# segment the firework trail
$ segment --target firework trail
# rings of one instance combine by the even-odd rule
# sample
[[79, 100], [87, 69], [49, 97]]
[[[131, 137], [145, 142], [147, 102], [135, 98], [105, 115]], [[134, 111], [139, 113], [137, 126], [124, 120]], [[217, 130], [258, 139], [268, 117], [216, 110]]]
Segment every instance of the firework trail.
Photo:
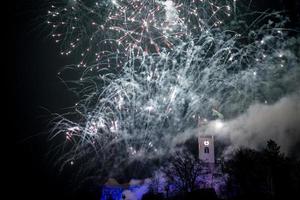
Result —
[[52, 138], [62, 135], [67, 139], [58, 162], [63, 166], [81, 162], [80, 172], [113, 173], [121, 166], [126, 166], [135, 160], [152, 159], [168, 154], [176, 144], [171, 142], [173, 138], [196, 126], [199, 122], [214, 119], [215, 115], [230, 118], [243, 112], [254, 102], [275, 102], [285, 91], [277, 88], [288, 88], [292, 91], [298, 87], [296, 81], [288, 81], [286, 77], [294, 77], [294, 80], [299, 80], [299, 63], [297, 57], [289, 48], [297, 42], [287, 42], [284, 27], [286, 20], [277, 13], [256, 15], [250, 25], [234, 19], [238, 17], [237, 1], [173, 0], [127, 0], [87, 1], [71, 0], [64, 3], [52, 4], [47, 23], [53, 27], [52, 37], [61, 44], [61, 55], [77, 54], [80, 60], [72, 69], [81, 75], [74, 89], [80, 97], [80, 101], [74, 106], [74, 112], [69, 115], [59, 115], [55, 118]]

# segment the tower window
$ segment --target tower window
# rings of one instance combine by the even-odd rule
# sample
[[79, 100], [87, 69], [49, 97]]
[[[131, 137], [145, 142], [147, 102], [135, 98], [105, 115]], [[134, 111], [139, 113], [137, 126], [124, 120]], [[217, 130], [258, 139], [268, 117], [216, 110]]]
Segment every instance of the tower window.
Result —
[[204, 153], [209, 153], [209, 148], [207, 147], [204, 148]]

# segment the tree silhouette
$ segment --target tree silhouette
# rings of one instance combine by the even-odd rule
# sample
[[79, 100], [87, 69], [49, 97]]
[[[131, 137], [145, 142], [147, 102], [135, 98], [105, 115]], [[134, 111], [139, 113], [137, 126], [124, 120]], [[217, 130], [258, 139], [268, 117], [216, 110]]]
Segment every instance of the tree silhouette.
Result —
[[232, 192], [241, 197], [253, 198], [254, 196], [272, 199], [280, 199], [299, 194], [299, 183], [300, 182], [299, 161], [288, 158], [280, 152], [280, 146], [277, 145], [275, 141], [269, 140], [265, 148], [261, 151], [251, 150], [253, 149], [242, 148], [236, 151], [231, 159], [225, 163], [225, 171], [229, 176], [228, 182], [229, 188], [228, 193]]
[[187, 193], [195, 190], [198, 188], [197, 179], [203, 172], [203, 164], [200, 160], [196, 158], [186, 151], [179, 151], [181, 152], [176, 152], [175, 155], [168, 160], [168, 164], [164, 167], [163, 171], [169, 181], [170, 182], [174, 184], [176, 190], [179, 192]]

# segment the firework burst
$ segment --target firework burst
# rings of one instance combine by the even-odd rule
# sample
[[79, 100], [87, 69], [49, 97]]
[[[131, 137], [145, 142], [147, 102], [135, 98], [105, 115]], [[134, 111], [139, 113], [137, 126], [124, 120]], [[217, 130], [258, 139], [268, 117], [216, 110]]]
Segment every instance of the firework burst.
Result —
[[75, 89], [81, 100], [74, 106], [73, 117], [59, 115], [55, 120], [52, 138], [62, 134], [66, 137], [67, 146], [59, 160], [62, 165], [73, 164], [77, 161], [83, 163], [79, 169], [85, 172], [90, 170], [94, 173], [114, 172], [120, 165], [125, 166], [135, 160], [158, 158], [169, 153], [176, 144], [173, 139], [188, 130], [196, 127], [199, 122], [214, 119], [215, 115], [229, 118], [241, 113], [254, 101], [272, 102], [285, 92], [276, 90], [279, 95], [272, 95], [274, 85], [291, 88], [295, 87], [295, 83], [286, 80], [287, 75], [299, 76], [298, 58], [289, 49], [289, 43], [285, 41], [284, 19], [277, 13], [259, 15], [245, 30], [237, 19], [237, 1], [211, 1], [193, 0], [189, 1], [169, 0], [164, 1], [152, 0], [143, 1], [138, 0], [86, 1], [71, 0], [66, 3], [52, 5], [48, 13], [49, 20], [46, 22], [53, 27], [52, 37], [61, 44], [61, 55], [78, 54], [81, 58], [73, 69], [81, 73]]

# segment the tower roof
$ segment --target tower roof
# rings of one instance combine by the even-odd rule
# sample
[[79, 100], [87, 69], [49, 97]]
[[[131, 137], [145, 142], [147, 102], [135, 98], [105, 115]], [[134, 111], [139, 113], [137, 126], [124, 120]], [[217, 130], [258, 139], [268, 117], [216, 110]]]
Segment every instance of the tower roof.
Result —
[[107, 186], [120, 186], [120, 185], [117, 181], [117, 180], [113, 178], [109, 178], [105, 184]]

